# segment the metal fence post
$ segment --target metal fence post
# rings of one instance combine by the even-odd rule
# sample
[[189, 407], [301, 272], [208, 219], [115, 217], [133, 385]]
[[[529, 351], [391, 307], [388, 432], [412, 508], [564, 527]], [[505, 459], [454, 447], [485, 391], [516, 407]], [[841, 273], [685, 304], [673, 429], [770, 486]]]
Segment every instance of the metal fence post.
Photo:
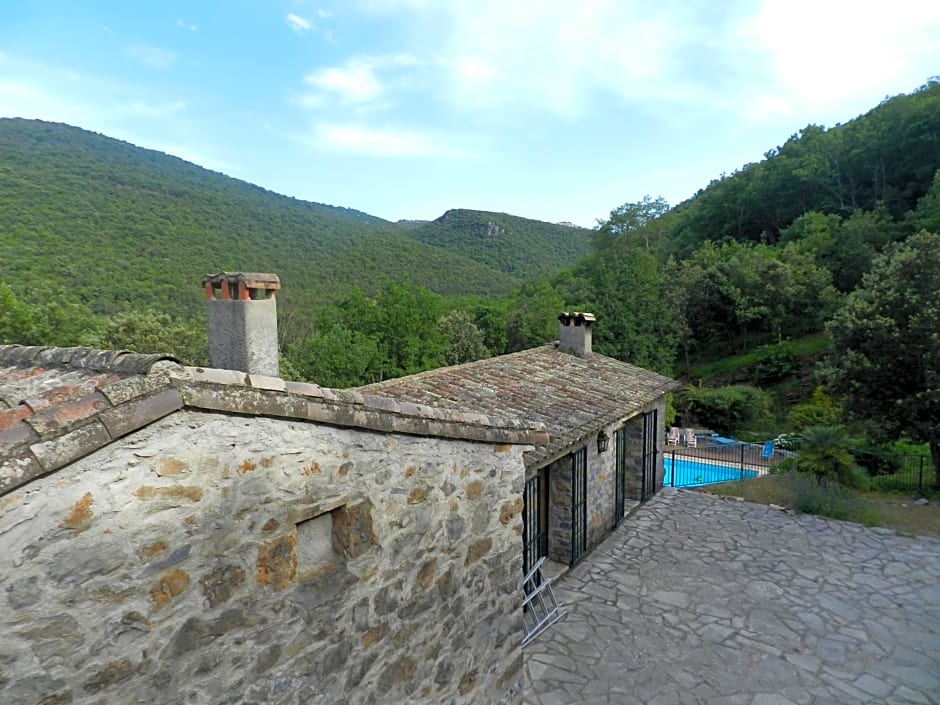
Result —
[[924, 456], [920, 456], [919, 461], [918, 489], [918, 492], [923, 492], [924, 487], [923, 483], [924, 467]]
[[740, 479], [743, 480], [745, 476], [744, 474], [745, 462], [745, 445], [742, 443], [740, 447]]
[[672, 451], [671, 474], [671, 479], [670, 486], [675, 488], [676, 459], [676, 451], [674, 450]]

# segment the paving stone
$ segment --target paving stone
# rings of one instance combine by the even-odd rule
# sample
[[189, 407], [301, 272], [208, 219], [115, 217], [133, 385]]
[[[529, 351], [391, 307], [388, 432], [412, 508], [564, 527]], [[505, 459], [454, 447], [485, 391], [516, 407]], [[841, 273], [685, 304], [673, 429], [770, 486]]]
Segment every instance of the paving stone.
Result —
[[854, 686], [870, 694], [881, 698], [885, 697], [893, 691], [893, 687], [881, 680], [870, 675], [866, 674], [859, 678], [854, 682]]
[[695, 491], [664, 491], [639, 508], [607, 541], [555, 584], [569, 614], [526, 649], [528, 683], [522, 701], [528, 705], [557, 705], [561, 703], [678, 703], [682, 705], [843, 705], [862, 702], [934, 703], [940, 681], [934, 672], [940, 660], [940, 541], [926, 537], [913, 539], [812, 516], [791, 516], [744, 502], [729, 502]]

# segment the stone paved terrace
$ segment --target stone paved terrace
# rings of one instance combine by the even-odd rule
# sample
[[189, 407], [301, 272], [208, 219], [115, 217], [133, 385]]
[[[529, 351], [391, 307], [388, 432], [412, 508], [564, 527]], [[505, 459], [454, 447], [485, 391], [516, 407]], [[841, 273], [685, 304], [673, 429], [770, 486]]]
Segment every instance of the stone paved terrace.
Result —
[[810, 705], [862, 703], [940, 703], [940, 540], [900, 537], [891, 532], [804, 515], [796, 517], [764, 506], [726, 500], [699, 492], [667, 489], [645, 504], [582, 563], [558, 581], [557, 594], [568, 606], [569, 615], [526, 648], [527, 691], [524, 702], [530, 705], [590, 703], [669, 705]]

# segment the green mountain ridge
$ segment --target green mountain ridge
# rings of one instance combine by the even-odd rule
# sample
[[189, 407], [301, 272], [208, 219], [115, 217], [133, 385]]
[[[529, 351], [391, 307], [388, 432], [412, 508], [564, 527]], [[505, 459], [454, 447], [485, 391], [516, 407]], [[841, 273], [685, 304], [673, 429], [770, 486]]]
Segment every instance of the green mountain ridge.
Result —
[[[546, 223], [503, 213], [458, 209], [451, 209], [433, 221], [411, 231], [410, 235], [417, 240], [463, 254], [498, 271], [527, 279], [551, 274], [558, 269], [557, 262], [563, 267], [570, 266], [590, 252], [590, 237], [583, 237], [589, 230], [563, 225]], [[540, 251], [543, 257], [522, 259], [511, 256], [513, 249], [521, 246], [528, 251]]]
[[[565, 228], [567, 243], [563, 246], [555, 225], [497, 214], [459, 215], [460, 227], [450, 227], [446, 238], [434, 236], [434, 222], [403, 227], [355, 209], [297, 200], [192, 164], [181, 159], [68, 125], [21, 119], [0, 119], [0, 278], [22, 292], [51, 286], [63, 288], [101, 314], [145, 306], [186, 316], [201, 310], [198, 281], [204, 273], [224, 270], [273, 271], [282, 276], [284, 306], [308, 309], [334, 300], [355, 286], [371, 293], [392, 280], [423, 286], [443, 295], [499, 296], [538, 274], [556, 272], [590, 249], [590, 231]], [[499, 220], [506, 233], [496, 247], [480, 246], [474, 234], [483, 218]]]

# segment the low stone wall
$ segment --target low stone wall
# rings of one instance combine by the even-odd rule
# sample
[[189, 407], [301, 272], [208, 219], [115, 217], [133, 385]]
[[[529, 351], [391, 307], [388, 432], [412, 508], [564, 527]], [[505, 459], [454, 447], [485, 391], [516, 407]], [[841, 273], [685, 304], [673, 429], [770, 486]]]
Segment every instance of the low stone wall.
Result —
[[307, 423], [182, 411], [139, 431], [48, 477], [39, 479], [0, 499], [0, 553], [6, 562], [0, 581], [0, 703], [273, 703], [510, 702], [521, 678], [520, 539], [525, 446], [507, 446], [343, 429]]

